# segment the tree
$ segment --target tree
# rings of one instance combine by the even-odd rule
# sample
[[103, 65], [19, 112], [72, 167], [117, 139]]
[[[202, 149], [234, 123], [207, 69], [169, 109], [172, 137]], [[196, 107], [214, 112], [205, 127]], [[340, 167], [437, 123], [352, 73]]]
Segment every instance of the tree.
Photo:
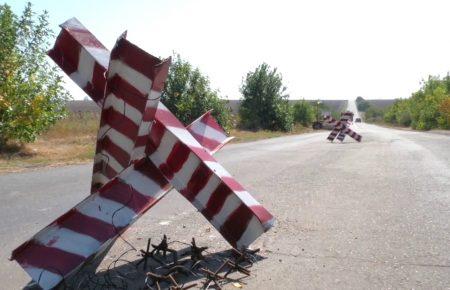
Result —
[[307, 126], [312, 123], [315, 118], [316, 114], [317, 116], [317, 111], [318, 105], [316, 109], [313, 108], [313, 107], [310, 103], [305, 101], [306, 100], [302, 100], [297, 102], [296, 102], [293, 107], [294, 113], [294, 121], [303, 125], [303, 126]]
[[68, 93], [62, 88], [62, 80], [55, 67], [50, 65], [46, 58], [46, 53], [52, 33], [49, 27], [47, 11], [37, 16], [32, 10], [32, 4], [28, 3], [20, 17], [14, 14], [7, 4], [0, 5], [0, 150], [5, 145], [7, 141], [12, 139], [22, 142], [30, 142], [35, 140], [39, 133], [46, 129], [65, 115], [65, 104], [69, 97]]
[[364, 112], [370, 107], [370, 103], [360, 96], [359, 95], [356, 99], [356, 103], [358, 111]]
[[448, 103], [450, 103], [450, 78], [449, 75], [441, 79], [439, 76], [431, 76], [425, 81], [423, 81], [422, 86], [418, 91], [414, 92], [409, 99], [399, 99], [386, 111], [384, 118], [386, 122], [388, 122], [405, 126], [411, 126], [413, 129], [426, 130], [437, 128], [449, 129]]
[[213, 109], [212, 114], [217, 120], [220, 125], [226, 130], [231, 129], [231, 111], [226, 105], [226, 101], [221, 99], [217, 91], [210, 88], [210, 84], [208, 78], [202, 74], [198, 68], [193, 68], [189, 62], [182, 59], [179, 55], [175, 55], [171, 66], [169, 72], [164, 91], [161, 98], [165, 105], [186, 125], [190, 123], [207, 111]]
[[369, 106], [365, 113], [364, 118], [366, 122], [379, 122], [383, 120], [384, 113], [383, 109], [377, 108], [373, 106]]
[[439, 109], [440, 117], [438, 118], [438, 122], [441, 128], [446, 129], [450, 129], [450, 98], [447, 98], [441, 102]]
[[276, 68], [272, 69], [268, 64], [263, 63], [254, 70], [248, 73], [241, 87], [241, 91], [243, 99], [239, 110], [241, 126], [245, 128], [254, 130], [261, 129], [291, 131], [293, 124], [293, 111], [288, 101], [289, 96], [284, 94], [286, 89], [283, 85], [282, 80], [282, 76], [278, 73]]

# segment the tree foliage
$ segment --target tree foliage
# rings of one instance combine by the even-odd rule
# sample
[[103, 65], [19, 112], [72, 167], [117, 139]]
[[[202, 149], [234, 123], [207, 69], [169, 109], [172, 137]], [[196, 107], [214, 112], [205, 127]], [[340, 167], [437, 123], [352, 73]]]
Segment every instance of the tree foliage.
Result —
[[380, 108], [377, 108], [371, 105], [370, 104], [366, 111], [364, 115], [364, 118], [366, 122], [379, 122], [383, 121], [384, 115], [384, 110]]
[[32, 6], [29, 2], [20, 16], [15, 15], [7, 4], [0, 5], [0, 150], [6, 141], [12, 139], [22, 142], [29, 142], [34, 141], [38, 134], [46, 129], [65, 114], [65, 103], [69, 96], [62, 86], [62, 81], [55, 67], [51, 66], [46, 58], [46, 53], [52, 33], [49, 27], [47, 11], [37, 16], [32, 10]]
[[438, 119], [438, 123], [440, 127], [446, 129], [450, 129], [450, 98], [445, 98], [441, 103], [439, 108], [440, 116]]
[[182, 59], [179, 55], [175, 55], [171, 66], [169, 72], [164, 91], [161, 98], [165, 105], [186, 125], [190, 123], [207, 111], [212, 109], [212, 115], [216, 118], [219, 123], [225, 130], [229, 130], [231, 126], [231, 111], [226, 105], [226, 101], [221, 99], [217, 91], [210, 88], [210, 84], [208, 78], [202, 74], [198, 68], [193, 68], [189, 62]]
[[365, 112], [370, 107], [370, 103], [360, 96], [359, 95], [356, 99], [356, 104], [358, 111]]
[[450, 76], [448, 75], [443, 78], [433, 76], [429, 76], [428, 80], [423, 82], [422, 86], [418, 91], [413, 93], [410, 99], [398, 99], [388, 110], [385, 114], [384, 119], [386, 122], [406, 126], [410, 126], [414, 129], [427, 130], [435, 128], [450, 129], [450, 111], [449, 107], [450, 101]]
[[291, 131], [293, 124], [293, 111], [292, 107], [288, 102], [289, 96], [284, 94], [286, 89], [283, 85], [281, 74], [277, 72], [277, 68], [271, 69], [268, 64], [263, 63], [254, 70], [247, 73], [246, 77], [241, 87], [241, 92], [243, 96], [239, 112], [241, 125], [244, 128], [254, 130], [263, 129], [274, 130]]
[[311, 124], [315, 119], [315, 117], [317, 114], [317, 108], [315, 108], [308, 102], [304, 100], [303, 100], [296, 102], [293, 107], [294, 115], [294, 121], [303, 125], [303, 126], [307, 126]]

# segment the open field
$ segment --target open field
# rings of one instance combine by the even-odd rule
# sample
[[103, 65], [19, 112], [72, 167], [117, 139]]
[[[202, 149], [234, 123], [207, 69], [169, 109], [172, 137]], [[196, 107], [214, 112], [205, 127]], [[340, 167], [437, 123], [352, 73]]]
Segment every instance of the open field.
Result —
[[99, 115], [94, 113], [85, 113], [81, 114], [72, 114], [67, 118], [60, 121], [47, 132], [40, 136], [36, 142], [19, 147], [11, 145], [9, 150], [0, 154], [0, 172], [18, 171], [41, 166], [56, 165], [72, 164], [91, 161], [95, 150], [95, 142], [99, 119]]
[[[76, 100], [68, 102], [68, 109], [72, 112], [78, 113], [89, 112], [93, 112], [97, 113], [101, 112], [99, 108], [93, 101]], [[347, 100], [320, 100], [330, 110], [339, 112], [345, 110], [347, 107]], [[228, 100], [227, 106], [231, 109], [232, 113], [236, 115], [239, 112], [240, 100]], [[289, 100], [290, 104], [292, 105], [301, 100]], [[315, 105], [316, 100], [305, 100]], [[380, 101], [385, 101], [387, 100], [374, 100], [375, 102]], [[380, 102], [381, 105], [384, 102]]]
[[[36, 167], [62, 165], [91, 162], [95, 151], [95, 143], [99, 120], [99, 114], [91, 111], [81, 103], [78, 107], [80, 113], [71, 113], [68, 118], [62, 120], [41, 136], [33, 144], [27, 144], [22, 147], [12, 144], [6, 152], [0, 153], [0, 173], [19, 171]], [[304, 127], [300, 125], [296, 125], [293, 131], [289, 133], [263, 130], [257, 132], [234, 129], [230, 132], [236, 138], [231, 141], [234, 143], [246, 142], [283, 136], [287, 135], [300, 134], [312, 131], [312, 129]]]

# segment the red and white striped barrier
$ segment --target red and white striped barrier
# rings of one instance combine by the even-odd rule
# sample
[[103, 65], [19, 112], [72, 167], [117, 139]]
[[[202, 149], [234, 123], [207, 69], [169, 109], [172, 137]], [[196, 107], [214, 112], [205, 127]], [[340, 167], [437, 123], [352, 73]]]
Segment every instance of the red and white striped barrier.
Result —
[[341, 114], [341, 119], [337, 122], [333, 117], [329, 116], [324, 119], [324, 121], [330, 123], [334, 123], [334, 127], [331, 132], [327, 138], [329, 141], [333, 142], [336, 138], [336, 136], [339, 141], [343, 142], [344, 139], [346, 135], [348, 135], [352, 138], [358, 142], [361, 142], [362, 136], [358, 134], [349, 128], [349, 126], [353, 120], [353, 113], [349, 111], [345, 112]]
[[151, 123], [154, 119], [160, 96], [164, 86], [163, 82], [167, 77], [170, 60], [162, 61], [150, 55], [121, 37], [117, 42], [111, 53], [111, 58], [107, 74], [105, 96], [103, 103], [100, 126], [97, 139], [96, 154], [94, 160], [94, 172], [92, 182], [93, 192], [130, 165], [133, 160], [138, 160], [145, 157], [145, 147], [151, 127]]
[[[233, 247], [246, 247], [272, 226], [274, 220], [271, 214], [263, 207], [210, 155], [231, 140], [208, 111], [186, 128], [178, 120], [159, 100], [168, 71], [169, 61], [162, 61], [146, 53], [121, 36], [110, 54], [75, 18], [64, 23], [54, 47], [49, 53], [56, 63], [102, 107], [101, 125], [99, 130], [93, 177], [93, 193], [76, 206], [15, 250], [11, 255], [43, 289], [50, 289], [78, 270], [91, 258], [105, 251], [113, 241], [144, 213], [160, 200], [173, 186], [202, 213]], [[91, 47], [101, 48], [103, 57], [110, 57], [108, 66]], [[101, 63], [105, 71], [94, 69]]]
[[196, 120], [186, 128], [197, 141], [211, 154], [215, 152], [219, 149], [225, 144], [232, 140], [234, 137], [228, 137], [226, 133], [211, 114], [212, 110], [210, 110]]
[[74, 82], [80, 86], [96, 103], [101, 105], [104, 95], [104, 91], [106, 84], [106, 80], [104, 76], [107, 70], [110, 57], [110, 53], [101, 42], [84, 27], [76, 18], [72, 18], [60, 25], [62, 29], [56, 40], [54, 47], [47, 53]]
[[162, 173], [178, 191], [190, 201], [213, 225], [232, 246], [239, 248], [248, 246], [258, 237], [273, 225], [273, 216], [259, 204], [197, 141], [171, 112], [166, 110], [163, 117], [156, 120], [150, 133], [150, 140], [146, 151], [151, 161], [160, 169]]

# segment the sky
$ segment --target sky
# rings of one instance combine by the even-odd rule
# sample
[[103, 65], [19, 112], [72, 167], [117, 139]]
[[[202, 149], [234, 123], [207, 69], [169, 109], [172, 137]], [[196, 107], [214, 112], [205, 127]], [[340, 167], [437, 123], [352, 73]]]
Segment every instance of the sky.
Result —
[[[431, 75], [446, 75], [450, 68], [450, 52], [449, 21], [450, 1], [437, 1], [433, 0], [415, 1], [386, 0], [369, 1], [329, 0], [299, 1], [229, 0], [225, 1], [205, 0], [120, 0], [100, 1], [33, 0], [35, 11], [47, 10], [50, 15], [50, 24], [55, 33], [59, 33], [59, 24], [72, 17], [76, 17], [110, 50], [120, 34], [127, 29], [129, 40], [155, 56], [167, 57], [176, 52], [209, 77], [212, 88], [217, 89], [224, 98], [241, 99], [239, 89], [246, 74], [265, 61], [281, 73], [291, 99], [353, 99], [359, 96], [369, 99], [405, 98], [420, 88], [420, 81]], [[75, 99], [82, 99], [86, 95], [67, 78], [66, 86]], [[10, 0], [6, 4], [11, 5], [16, 13], [20, 13], [28, 1]]]

